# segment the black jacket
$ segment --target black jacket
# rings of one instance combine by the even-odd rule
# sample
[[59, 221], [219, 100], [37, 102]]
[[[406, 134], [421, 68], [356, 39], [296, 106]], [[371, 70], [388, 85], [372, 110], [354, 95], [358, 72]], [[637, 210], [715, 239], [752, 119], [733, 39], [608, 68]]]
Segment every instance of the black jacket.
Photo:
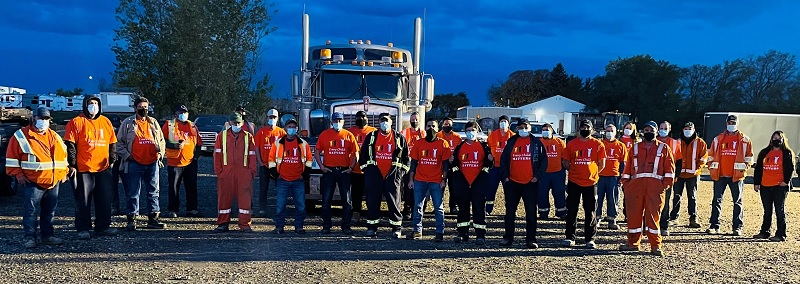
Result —
[[[491, 155], [491, 151], [487, 143], [483, 142], [473, 141], [479, 143], [483, 149], [483, 155], [482, 173], [481, 174], [488, 173], [489, 169], [493, 166], [494, 162], [489, 158]], [[451, 172], [456, 173], [461, 173], [460, 167], [461, 163], [460, 159], [458, 155], [463, 144], [468, 141], [464, 140], [457, 146], [455, 148], [452, 154], [454, 160], [450, 164]]]
[[[397, 175], [401, 177], [408, 172], [410, 165], [409, 149], [405, 138], [399, 133], [393, 130], [395, 145], [392, 156], [393, 158], [393, 164], [389, 171], [390, 175], [392, 172], [397, 171]], [[362, 146], [360, 150], [358, 163], [361, 167], [362, 171], [366, 173], [366, 169], [371, 166], [377, 167], [375, 160], [375, 142], [381, 130], [376, 130], [366, 135]]]
[[[783, 168], [784, 176], [783, 180], [791, 187], [791, 180], [794, 170], [794, 154], [791, 150], [787, 149], [783, 149]], [[763, 174], [763, 162], [767, 154], [772, 150], [773, 146], [768, 146], [760, 151], [757, 157], [755, 166], [754, 167], [754, 185], [761, 185]]]
[[[548, 159], [545, 147], [540, 140], [540, 138], [530, 136], [531, 146], [531, 163], [532, 161], [534, 171], [533, 176], [538, 179], [541, 179], [545, 174], [548, 167]], [[514, 135], [508, 140], [501, 156], [500, 169], [501, 173], [501, 181], [504, 181], [510, 177], [510, 170], [511, 154], [513, 151], [514, 146], [519, 137], [518, 135]]]

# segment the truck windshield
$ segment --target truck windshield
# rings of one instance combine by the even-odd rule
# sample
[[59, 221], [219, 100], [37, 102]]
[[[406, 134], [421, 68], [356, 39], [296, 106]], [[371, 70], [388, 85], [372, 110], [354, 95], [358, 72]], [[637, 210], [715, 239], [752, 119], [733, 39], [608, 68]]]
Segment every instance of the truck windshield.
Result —
[[398, 98], [402, 86], [399, 74], [388, 73], [386, 74], [366, 74], [346, 72], [325, 72], [322, 80], [323, 88], [323, 97], [327, 99], [354, 99], [361, 98], [366, 95], [376, 99], [387, 100], [394, 100]]

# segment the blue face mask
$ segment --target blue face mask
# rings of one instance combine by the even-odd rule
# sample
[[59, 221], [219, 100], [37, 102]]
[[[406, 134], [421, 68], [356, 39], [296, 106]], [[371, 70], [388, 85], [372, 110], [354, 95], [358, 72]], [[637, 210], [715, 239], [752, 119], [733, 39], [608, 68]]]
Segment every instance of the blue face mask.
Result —
[[550, 131], [546, 130], [542, 131], [542, 137], [544, 137], [549, 138], [551, 134]]
[[466, 132], [466, 139], [472, 141], [474, 141], [476, 139], [476, 135], [475, 131], [470, 131]]
[[297, 131], [297, 128], [288, 128], [286, 129], [287, 135], [292, 136], [296, 135]]
[[182, 122], [186, 122], [188, 119], [188, 113], [182, 113], [178, 115], [177, 119]]
[[381, 130], [385, 131], [389, 131], [391, 126], [392, 125], [388, 122], [381, 122], [380, 124]]
[[658, 133], [659, 136], [662, 137], [666, 137], [668, 135], [668, 131], [666, 130], [659, 130]]
[[267, 122], [268, 125], [271, 126], [275, 126], [277, 122], [277, 119], [268, 119]]
[[236, 125], [232, 125], [234, 126], [231, 126], [231, 130], [235, 133], [239, 133], [241, 131], [241, 127]]
[[332, 122], [332, 126], [334, 130], [338, 131], [342, 129], [342, 123], [338, 122], [334, 122], [333, 124]]

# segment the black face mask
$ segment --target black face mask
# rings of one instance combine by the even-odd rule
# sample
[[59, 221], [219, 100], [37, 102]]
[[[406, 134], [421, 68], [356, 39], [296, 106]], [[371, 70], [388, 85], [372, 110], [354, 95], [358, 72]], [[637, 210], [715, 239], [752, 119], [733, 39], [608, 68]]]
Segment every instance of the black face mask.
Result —
[[648, 141], [653, 141], [655, 138], [655, 133], [651, 132], [648, 132], [643, 134], [645, 140]]
[[355, 124], [359, 127], [364, 127], [367, 123], [366, 119], [362, 118], [357, 118]]
[[450, 133], [452, 130], [452, 126], [445, 126], [441, 129], [446, 133]]
[[146, 117], [148, 113], [148, 110], [146, 109], [137, 109], [136, 112], [139, 116]]
[[411, 128], [415, 128], [416, 129], [418, 125], [418, 122], [410, 122], [410, 124]]
[[429, 142], [431, 142], [435, 140], [436, 138], [436, 131], [432, 128], [428, 128], [426, 131], [426, 140]]
[[771, 143], [772, 146], [775, 147], [781, 147], [783, 144], [784, 143], [780, 140], [772, 140]]
[[591, 130], [580, 130], [580, 135], [583, 137], [588, 138], [590, 135], [591, 134]]

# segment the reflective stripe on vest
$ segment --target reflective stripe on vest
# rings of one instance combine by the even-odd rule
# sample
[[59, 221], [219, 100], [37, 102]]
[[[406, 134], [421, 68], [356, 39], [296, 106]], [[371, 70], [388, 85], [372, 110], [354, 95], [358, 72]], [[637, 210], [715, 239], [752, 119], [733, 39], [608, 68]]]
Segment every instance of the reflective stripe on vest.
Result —
[[[227, 131], [223, 131], [222, 143], [223, 165], [227, 167]], [[249, 133], [245, 132], [246, 133], [242, 133], [245, 135], [244, 142], [244, 166], [247, 167], [248, 165], [249, 143]]]
[[[180, 139], [180, 135], [179, 137], [180, 131], [178, 130], [178, 126], [175, 118], [170, 120], [168, 120], [168, 125], [169, 133], [168, 131], [169, 138], [168, 138], [170, 142], [175, 143], [177, 143]], [[190, 134], [193, 136], [195, 135], [194, 128], [194, 124], [193, 126], [192, 122], [187, 120], [187, 123], [189, 123], [190, 130]]]
[[[634, 174], [632, 178], [656, 178], [662, 180], [666, 176], [671, 177], [674, 175], [670, 173], [665, 174], [665, 176], [658, 175], [659, 164], [665, 143], [660, 143], [656, 153], [656, 157], [654, 162], [653, 171], [650, 173], [639, 173], [638, 168], [639, 170], [638, 163], [638, 143], [636, 143], [633, 148], [634, 154]], [[623, 175], [623, 178], [629, 178], [631, 175]]]
[[[27, 161], [21, 161], [14, 159], [6, 159], [6, 166], [20, 167], [24, 170], [38, 171], [60, 169], [66, 170], [68, 166], [66, 159], [66, 157], [62, 160], [55, 160], [54, 158], [49, 162], [37, 162], [42, 159], [37, 156], [32, 150], [27, 138], [25, 136], [22, 129], [20, 129], [14, 133], [14, 137], [17, 141], [22, 151], [29, 156]], [[55, 133], [50, 133], [55, 137], [57, 142], [65, 154], [67, 151], [66, 146], [61, 138]]]

